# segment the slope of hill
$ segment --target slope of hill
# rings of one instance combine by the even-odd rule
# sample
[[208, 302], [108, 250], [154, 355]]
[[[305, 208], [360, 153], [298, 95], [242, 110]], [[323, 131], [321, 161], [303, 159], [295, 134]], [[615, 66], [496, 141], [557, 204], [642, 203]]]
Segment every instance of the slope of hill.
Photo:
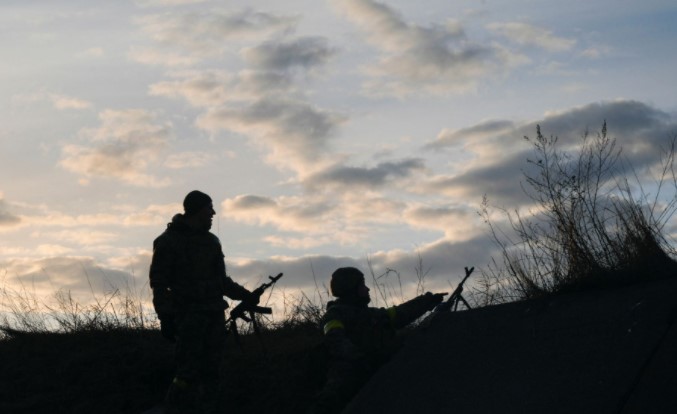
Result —
[[439, 314], [410, 340], [405, 348], [367, 384], [344, 412], [350, 414], [373, 412], [402, 413], [424, 412], [485, 413], [677, 413], [677, 329], [674, 324], [677, 310], [677, 280], [671, 279], [617, 288], [557, 296], [455, 313]]

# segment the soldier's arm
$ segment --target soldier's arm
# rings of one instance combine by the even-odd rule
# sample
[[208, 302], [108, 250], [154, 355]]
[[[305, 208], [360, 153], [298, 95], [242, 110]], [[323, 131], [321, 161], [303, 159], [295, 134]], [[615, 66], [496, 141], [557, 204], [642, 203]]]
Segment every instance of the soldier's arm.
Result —
[[252, 295], [250, 291], [241, 285], [234, 281], [228, 276], [224, 274], [224, 294], [228, 297], [232, 299], [243, 301], [244, 300], [250, 300]]
[[444, 294], [438, 294], [426, 293], [399, 305], [386, 309], [389, 318], [392, 325], [396, 330], [404, 327], [413, 322], [427, 312], [431, 310], [442, 301]]
[[223, 252], [219, 238], [212, 234], [214, 244], [214, 248], [219, 250], [219, 254], [216, 256], [220, 258], [215, 260], [214, 266], [216, 267], [216, 273], [222, 276], [223, 291], [222, 293], [232, 299], [239, 300], [251, 300], [251, 292], [243, 286], [231, 279], [226, 270], [226, 264], [225, 260], [226, 256]]
[[153, 254], [149, 272], [150, 286], [152, 289], [159, 288], [169, 288], [171, 285], [170, 274], [173, 267], [173, 260], [174, 256], [166, 240], [159, 238], [153, 242]]
[[213, 236], [220, 253], [220, 259], [214, 264], [217, 268], [217, 274], [222, 275], [223, 293], [226, 296], [232, 299], [243, 301], [252, 299], [250, 291], [230, 278], [227, 273], [225, 262], [225, 257], [220, 242], [216, 236]]
[[171, 273], [173, 269], [175, 256], [166, 240], [159, 238], [154, 241], [153, 246], [153, 254], [149, 272], [150, 286], [153, 292], [153, 304], [156, 312], [161, 319], [166, 315], [172, 314], [174, 311], [171, 290]]

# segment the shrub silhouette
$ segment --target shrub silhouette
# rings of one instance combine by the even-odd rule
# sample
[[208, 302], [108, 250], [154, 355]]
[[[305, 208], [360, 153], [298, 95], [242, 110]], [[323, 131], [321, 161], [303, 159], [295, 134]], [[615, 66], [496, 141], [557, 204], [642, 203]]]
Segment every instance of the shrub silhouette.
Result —
[[[110, 293], [93, 305], [82, 305], [67, 293], [59, 292], [56, 297], [60, 302], [49, 314], [37, 311], [40, 299], [26, 295], [12, 298], [15, 317], [0, 324], [0, 413], [99, 413], [104, 414], [139, 413], [149, 409], [161, 401], [173, 376], [174, 345], [162, 337], [152, 317], [145, 319], [147, 314], [140, 306], [130, 304], [134, 299]], [[223, 407], [236, 407], [240, 413], [260, 413], [264, 412], [293, 413], [304, 412], [323, 378], [322, 354], [318, 346], [322, 339], [318, 319], [322, 309], [304, 297], [296, 299], [289, 297], [289, 309], [284, 321], [276, 322], [261, 320], [261, 337], [254, 335], [249, 325], [242, 326], [239, 346], [232, 337], [228, 338], [222, 367], [223, 377], [220, 393]], [[116, 306], [111, 297], [120, 299]]]
[[[629, 283], [640, 280], [665, 277], [675, 274], [677, 264], [671, 257], [675, 251], [666, 238], [664, 230], [676, 207], [674, 163], [674, 144], [664, 152], [659, 174], [654, 184], [656, 192], [653, 197], [646, 191], [637, 173], [629, 166], [624, 168], [619, 147], [608, 133], [605, 121], [600, 131], [593, 136], [585, 132], [577, 154], [560, 149], [557, 136], [545, 137], [538, 125], [535, 139], [524, 137], [533, 146], [535, 157], [527, 161], [530, 169], [524, 172], [525, 182], [524, 191], [536, 203], [527, 217], [518, 211], [501, 210], [509, 223], [510, 235], [492, 221], [486, 195], [480, 213], [489, 226], [493, 239], [500, 249], [502, 262], [494, 262], [485, 273], [480, 293], [485, 303], [525, 299], [551, 294]], [[666, 190], [668, 179], [672, 182], [673, 195], [666, 200], [661, 196]], [[630, 173], [637, 185], [631, 186], [627, 177]]]

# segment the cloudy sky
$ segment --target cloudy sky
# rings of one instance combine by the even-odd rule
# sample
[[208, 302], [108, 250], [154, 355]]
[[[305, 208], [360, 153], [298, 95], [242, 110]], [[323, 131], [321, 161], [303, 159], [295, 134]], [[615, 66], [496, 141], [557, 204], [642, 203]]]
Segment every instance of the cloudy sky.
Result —
[[47, 296], [60, 289], [79, 293], [146, 284], [152, 242], [180, 207], [186, 192], [197, 188], [213, 196], [218, 216], [212, 231], [222, 239], [231, 277], [252, 288], [268, 275], [284, 272], [283, 287], [288, 294], [302, 290], [311, 296], [337, 266], [355, 265], [366, 271], [368, 260], [378, 275], [392, 268], [400, 274], [407, 293], [416, 283], [415, 269], [422, 258], [428, 288], [448, 288], [467, 266], [485, 267], [493, 247], [477, 211], [485, 194], [492, 204], [510, 209], [526, 206], [520, 183], [530, 148], [522, 136], [533, 136], [538, 123], [546, 134], [574, 144], [585, 130], [597, 131], [605, 120], [627, 156], [639, 169], [656, 164], [659, 151], [677, 131], [676, 80], [677, 4], [667, 0], [615, 0], [555, 2], [478, 0], [366, 0], [208, 1], [204, 0], [44, 1], [3, 0], [0, 6], [0, 279], [3, 289], [30, 291]]

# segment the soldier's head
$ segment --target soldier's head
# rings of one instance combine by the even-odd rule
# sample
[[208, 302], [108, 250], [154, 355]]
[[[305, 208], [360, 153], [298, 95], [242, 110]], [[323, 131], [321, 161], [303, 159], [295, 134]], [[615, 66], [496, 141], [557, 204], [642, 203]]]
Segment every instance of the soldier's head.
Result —
[[346, 299], [356, 299], [366, 304], [370, 303], [369, 289], [365, 283], [364, 274], [356, 268], [352, 267], [343, 267], [336, 270], [331, 276], [330, 287], [332, 295], [339, 298]]
[[187, 194], [183, 201], [184, 215], [188, 223], [193, 227], [200, 230], [209, 230], [212, 225], [212, 218], [215, 214], [211, 197], [205, 193], [195, 190]]

